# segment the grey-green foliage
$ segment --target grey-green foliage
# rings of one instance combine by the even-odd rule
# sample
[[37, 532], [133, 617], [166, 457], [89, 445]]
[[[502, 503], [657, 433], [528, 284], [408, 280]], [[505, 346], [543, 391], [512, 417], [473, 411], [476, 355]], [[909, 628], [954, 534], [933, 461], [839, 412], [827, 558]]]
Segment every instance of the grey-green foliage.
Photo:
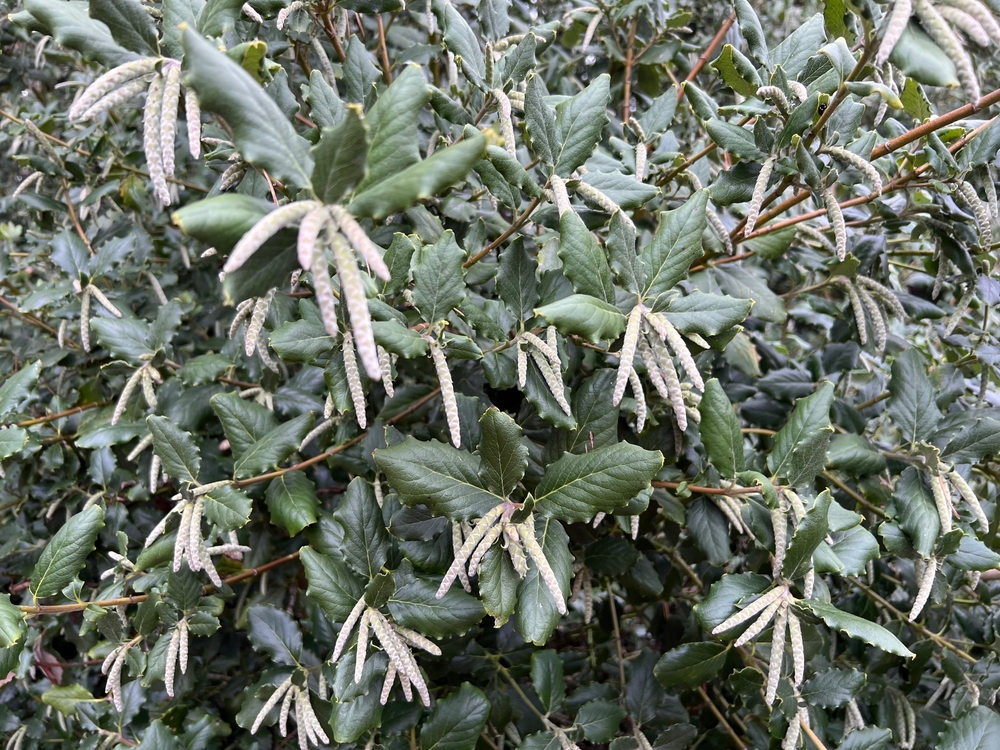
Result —
[[[990, 95], [972, 114], [958, 107], [996, 84], [988, 46], [1000, 40], [991, 2], [824, 3], [823, 10], [737, 1], [669, 11], [662, 4], [550, 5], [352, 0], [331, 4], [166, 0], [25, 0], [0, 31], [3, 176], [0, 270], [0, 728], [11, 750], [266, 747], [273, 743], [423, 750], [574, 749], [584, 742], [620, 750], [745, 747], [991, 749], [996, 743], [999, 447], [995, 164], [1000, 138]], [[692, 65], [732, 11], [736, 25], [692, 73]]]

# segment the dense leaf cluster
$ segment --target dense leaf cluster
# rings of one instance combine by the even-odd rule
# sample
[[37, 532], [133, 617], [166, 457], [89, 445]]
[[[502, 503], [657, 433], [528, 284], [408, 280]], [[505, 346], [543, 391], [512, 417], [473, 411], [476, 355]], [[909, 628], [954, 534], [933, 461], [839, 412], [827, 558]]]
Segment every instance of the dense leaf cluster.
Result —
[[23, 0], [0, 29], [4, 162], [0, 230], [0, 728], [9, 749], [145, 747], [149, 750], [339, 746], [403, 750], [797, 748], [974, 750], [996, 747], [1000, 568], [1000, 417], [995, 163], [1000, 143], [991, 68], [974, 63], [1000, 36], [993, 0], [826, 1], [819, 9], [626, 2], [606, 4], [368, 0]]

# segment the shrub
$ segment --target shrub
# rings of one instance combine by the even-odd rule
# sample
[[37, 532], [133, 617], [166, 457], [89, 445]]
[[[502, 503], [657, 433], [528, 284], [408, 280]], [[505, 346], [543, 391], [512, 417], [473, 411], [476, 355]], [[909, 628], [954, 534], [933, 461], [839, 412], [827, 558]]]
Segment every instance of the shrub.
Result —
[[156, 750], [340, 745], [397, 750], [768, 748], [995, 748], [998, 547], [997, 283], [995, 162], [1000, 122], [982, 115], [1000, 96], [979, 91], [1000, 33], [991, 0], [831, 2], [815, 14], [800, 7], [608, 5], [370, 1], [26, 0], [3, 30], [4, 189], [0, 511], [0, 723], [11, 750], [51, 746]]

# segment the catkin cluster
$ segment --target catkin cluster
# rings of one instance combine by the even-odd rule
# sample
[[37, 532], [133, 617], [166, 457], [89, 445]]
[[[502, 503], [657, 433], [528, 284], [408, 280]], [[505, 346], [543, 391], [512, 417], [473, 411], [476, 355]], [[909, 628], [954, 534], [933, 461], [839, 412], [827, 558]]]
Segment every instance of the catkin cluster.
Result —
[[566, 614], [567, 610], [561, 586], [536, 537], [533, 514], [529, 514], [526, 520], [516, 523], [510, 519], [521, 507], [513, 503], [505, 502], [490, 510], [472, 526], [454, 534], [452, 543], [457, 547], [454, 560], [445, 575], [436, 595], [440, 600], [447, 592], [457, 578], [468, 588], [468, 576], [476, 575], [484, 557], [491, 547], [503, 537], [503, 545], [510, 556], [513, 567], [522, 579], [528, 574], [528, 558], [534, 563], [543, 582], [553, 598], [560, 614]]
[[522, 331], [516, 338], [514, 342], [517, 366], [517, 380], [519, 389], [524, 390], [527, 380], [529, 357], [538, 370], [551, 394], [566, 415], [572, 416], [572, 410], [565, 393], [565, 387], [562, 376], [562, 364], [558, 350], [558, 341], [555, 327], [549, 326], [546, 332], [546, 340], [542, 340], [539, 336], [529, 331]]
[[[689, 399], [694, 400], [689, 388], [704, 390], [704, 381], [690, 352], [681, 335], [664, 315], [639, 304], [628, 314], [622, 347], [619, 353], [619, 363], [612, 402], [617, 405], [621, 402], [627, 385], [631, 385], [637, 406], [637, 422], [645, 423], [646, 405], [641, 382], [635, 373], [634, 364], [635, 354], [639, 354], [649, 379], [657, 392], [671, 407], [680, 431], [686, 430], [689, 416], [696, 422], [699, 418], [696, 410], [688, 408], [685, 402], [685, 385]], [[671, 353], [677, 357], [688, 379], [687, 383], [682, 384]]]
[[859, 276], [852, 280], [844, 276], [838, 276], [831, 280], [832, 285], [843, 290], [847, 294], [854, 316], [861, 345], [867, 344], [870, 334], [874, 339], [878, 352], [884, 351], [887, 340], [887, 331], [886, 322], [890, 313], [897, 318], [905, 320], [906, 314], [902, 305], [892, 291], [869, 277]]
[[[297, 243], [298, 260], [302, 268], [312, 273], [316, 298], [327, 331], [332, 337], [339, 334], [336, 309], [338, 304], [345, 305], [350, 323], [353, 343], [365, 372], [374, 380], [382, 380], [383, 371], [374, 337], [363, 280], [354, 253], [359, 255], [371, 271], [384, 280], [389, 280], [391, 273], [382, 258], [382, 251], [368, 237], [366, 232], [348, 211], [339, 205], [328, 205], [312, 200], [303, 200], [282, 205], [262, 218], [244, 235], [233, 249], [223, 269], [225, 273], [231, 273], [242, 267], [264, 243], [278, 232], [292, 224], [299, 223]], [[340, 284], [339, 304], [330, 275], [327, 249], [332, 256]]]
[[[116, 318], [121, 318], [122, 314], [100, 289], [90, 282], [83, 287], [78, 279], [74, 279], [73, 284], [74, 289], [81, 299], [81, 317], [80, 330], [81, 344], [85, 352], [90, 352], [91, 348], [90, 329], [90, 314], [91, 298], [96, 299], [100, 305]], [[63, 332], [59, 344], [61, 349], [64, 341], [65, 332]]]
[[294, 705], [294, 714], [298, 730], [298, 742], [300, 750], [307, 750], [310, 743], [317, 746], [329, 744], [329, 739], [314, 712], [307, 688], [300, 687], [293, 682], [294, 673], [278, 686], [261, 708], [251, 728], [251, 733], [256, 733], [267, 716], [280, 701], [281, 705], [279, 712], [279, 731], [282, 737], [287, 736], [287, 721]]
[[[169, 205], [174, 200], [168, 183], [175, 173], [175, 143], [179, 104], [181, 96], [181, 62], [170, 58], [147, 57], [125, 63], [105, 73], [88, 86], [70, 109], [69, 118], [75, 120], [92, 119], [146, 91], [147, 96], [144, 111], [143, 145], [150, 177], [156, 197], [164, 206]], [[184, 89], [185, 116], [188, 132], [189, 151], [194, 158], [199, 158], [201, 151], [201, 112], [196, 95], [189, 89]]]

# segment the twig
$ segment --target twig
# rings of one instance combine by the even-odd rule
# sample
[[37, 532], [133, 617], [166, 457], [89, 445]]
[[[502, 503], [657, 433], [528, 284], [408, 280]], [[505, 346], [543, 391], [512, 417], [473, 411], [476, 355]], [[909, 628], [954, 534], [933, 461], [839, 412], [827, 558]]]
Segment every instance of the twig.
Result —
[[626, 687], [626, 680], [624, 655], [615, 599], [610, 580], [606, 581], [606, 590], [609, 597], [609, 605], [611, 613], [616, 648], [617, 652], [620, 683], [620, 693], [624, 696]]
[[15, 423], [14, 426], [19, 427], [28, 427], [60, 419], [83, 411], [102, 406], [107, 405], [110, 401], [101, 401], [86, 404], [56, 413], [40, 417], [30, 419]]
[[883, 519], [888, 519], [889, 515], [884, 511], [871, 503], [859, 493], [854, 490], [842, 480], [830, 471], [824, 470], [822, 476], [852, 498], [860, 505]]
[[[693, 81], [718, 47], [734, 23], [736, 19], [735, 11], [733, 11], [722, 24], [717, 32], [696, 62], [694, 66], [685, 78], [685, 83]], [[684, 95], [685, 89], [683, 86], [679, 88], [677, 96], [678, 104]]]
[[747, 750], [747, 747], [729, 724], [725, 717], [707, 694], [703, 687], [699, 686], [697, 691], [706, 704], [740, 750]]
[[527, 221], [531, 214], [540, 203], [543, 198], [537, 197], [528, 205], [523, 213], [517, 217], [510, 227], [495, 240], [489, 244], [478, 253], [472, 257], [463, 264], [463, 268], [468, 268], [483, 259], [504, 242], [524, 225]]
[[70, 194], [70, 188], [68, 182], [65, 177], [61, 177], [61, 181], [65, 199], [69, 214], [76, 231], [87, 248], [90, 254], [94, 254], [93, 248], [81, 225]]
[[811, 742], [816, 746], [817, 750], [827, 750], [827, 748], [802, 716], [798, 720], [802, 729], [808, 737]]
[[385, 29], [381, 13], [376, 13], [379, 35], [379, 47], [382, 60], [383, 76], [386, 84], [389, 85], [392, 83], [392, 73], [387, 50]]
[[693, 494], [718, 495], [739, 495], [760, 493], [760, 487], [743, 487], [721, 488], [693, 485], [680, 482], [656, 481], [652, 481], [652, 486], [657, 488], [676, 489], [682, 487]]
[[623, 123], [628, 121], [631, 115], [631, 82], [632, 70], [634, 59], [634, 44], [638, 21], [638, 17], [633, 18], [626, 49], [623, 89]]

